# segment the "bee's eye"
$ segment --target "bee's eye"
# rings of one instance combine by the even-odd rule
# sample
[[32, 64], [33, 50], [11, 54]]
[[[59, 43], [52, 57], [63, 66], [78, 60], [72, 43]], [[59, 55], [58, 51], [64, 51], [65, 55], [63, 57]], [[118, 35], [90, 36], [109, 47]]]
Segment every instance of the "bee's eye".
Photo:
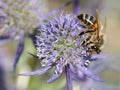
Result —
[[98, 47], [94, 46], [91, 46], [92, 49], [96, 49]]

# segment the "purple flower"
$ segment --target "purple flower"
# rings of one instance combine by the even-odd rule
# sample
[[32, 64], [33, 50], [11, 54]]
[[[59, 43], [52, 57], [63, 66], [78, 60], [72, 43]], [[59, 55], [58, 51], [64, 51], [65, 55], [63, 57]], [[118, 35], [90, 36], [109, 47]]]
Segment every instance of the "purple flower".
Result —
[[34, 28], [40, 24], [47, 12], [47, 7], [46, 9], [47, 5], [46, 7], [45, 3], [47, 1], [43, 0], [45, 1], [31, 0], [17, 0], [19, 1], [13, 0], [0, 0], [0, 41], [11, 40], [15, 40], [19, 41], [19, 44], [17, 48], [14, 64], [14, 71], [16, 70], [17, 64], [24, 49], [24, 45], [25, 39], [27, 36], [30, 36], [30, 38], [32, 37], [28, 34], [31, 34], [33, 32]]
[[20, 75], [24, 76], [39, 75], [43, 74], [47, 72], [54, 67], [56, 68], [53, 74], [47, 81], [47, 83], [50, 83], [56, 80], [57, 79], [65, 72], [67, 81], [67, 88], [68, 90], [72, 90], [72, 79], [75, 79], [80, 80], [90, 78], [97, 81], [101, 81], [103, 80], [96, 75], [96, 74], [89, 70], [88, 66], [85, 64], [86, 62], [91, 60], [92, 61], [97, 60], [102, 57], [101, 55], [92, 53], [91, 52], [89, 49], [88, 45], [84, 46], [82, 44], [85, 39], [87, 39], [88, 35], [89, 34], [84, 34], [80, 36], [80, 34], [84, 32], [86, 29], [81, 26], [78, 19], [74, 15], [65, 13], [67, 14], [62, 14], [57, 17], [54, 19], [39, 26], [38, 31], [39, 32], [36, 36], [36, 42], [37, 56], [41, 61], [42, 68], [38, 70], [32, 72], [21, 74]]

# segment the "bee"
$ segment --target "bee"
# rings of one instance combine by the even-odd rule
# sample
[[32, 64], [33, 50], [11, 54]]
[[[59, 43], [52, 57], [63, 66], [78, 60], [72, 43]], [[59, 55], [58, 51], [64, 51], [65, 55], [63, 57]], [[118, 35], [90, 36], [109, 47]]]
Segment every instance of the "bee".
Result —
[[[82, 42], [82, 44], [80, 44], [84, 47], [87, 47], [87, 52], [85, 53], [90, 52], [92, 54], [99, 54], [101, 51], [101, 49], [104, 44], [104, 34], [102, 32], [103, 26], [100, 21], [99, 18], [99, 14], [97, 9], [96, 12], [96, 17], [93, 16], [88, 14], [81, 14], [76, 17], [79, 19], [80, 25], [84, 27], [86, 29], [80, 33], [79, 36], [85, 35], [86, 36]], [[89, 60], [86, 60], [85, 65], [86, 66], [88, 66], [89, 62], [90, 64]], [[105, 20], [104, 27], [106, 27], [106, 17]]]

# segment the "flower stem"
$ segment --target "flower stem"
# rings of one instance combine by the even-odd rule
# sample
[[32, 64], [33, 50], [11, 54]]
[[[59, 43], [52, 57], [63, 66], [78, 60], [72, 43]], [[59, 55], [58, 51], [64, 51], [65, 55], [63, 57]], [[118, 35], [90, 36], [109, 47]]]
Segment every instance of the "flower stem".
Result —
[[77, 16], [80, 12], [79, 0], [74, 0], [74, 4], [73, 9], [74, 7], [74, 12]]
[[65, 72], [67, 85], [67, 90], [73, 90], [72, 86], [72, 82], [70, 76], [70, 70], [69, 65], [68, 63], [65, 67]]

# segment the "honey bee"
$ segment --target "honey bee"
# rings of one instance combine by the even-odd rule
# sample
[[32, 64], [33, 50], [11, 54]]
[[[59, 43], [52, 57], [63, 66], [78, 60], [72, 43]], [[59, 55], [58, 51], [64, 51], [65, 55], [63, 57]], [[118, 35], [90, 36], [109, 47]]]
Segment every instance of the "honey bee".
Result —
[[[104, 44], [104, 34], [102, 32], [103, 26], [99, 20], [99, 14], [97, 9], [96, 12], [96, 17], [92, 16], [88, 14], [81, 14], [76, 17], [79, 19], [80, 23], [81, 26], [85, 27], [85, 30], [83, 31], [79, 34], [80, 36], [85, 35], [88, 37], [84, 38], [84, 40], [83, 40], [81, 45], [84, 47], [88, 47], [87, 50], [88, 48], [87, 52], [90, 52], [92, 54], [99, 54], [101, 52], [101, 48]], [[86, 66], [88, 66], [89, 62], [90, 64], [89, 60], [86, 60], [85, 65]], [[105, 20], [104, 27], [106, 27], [106, 17]]]

